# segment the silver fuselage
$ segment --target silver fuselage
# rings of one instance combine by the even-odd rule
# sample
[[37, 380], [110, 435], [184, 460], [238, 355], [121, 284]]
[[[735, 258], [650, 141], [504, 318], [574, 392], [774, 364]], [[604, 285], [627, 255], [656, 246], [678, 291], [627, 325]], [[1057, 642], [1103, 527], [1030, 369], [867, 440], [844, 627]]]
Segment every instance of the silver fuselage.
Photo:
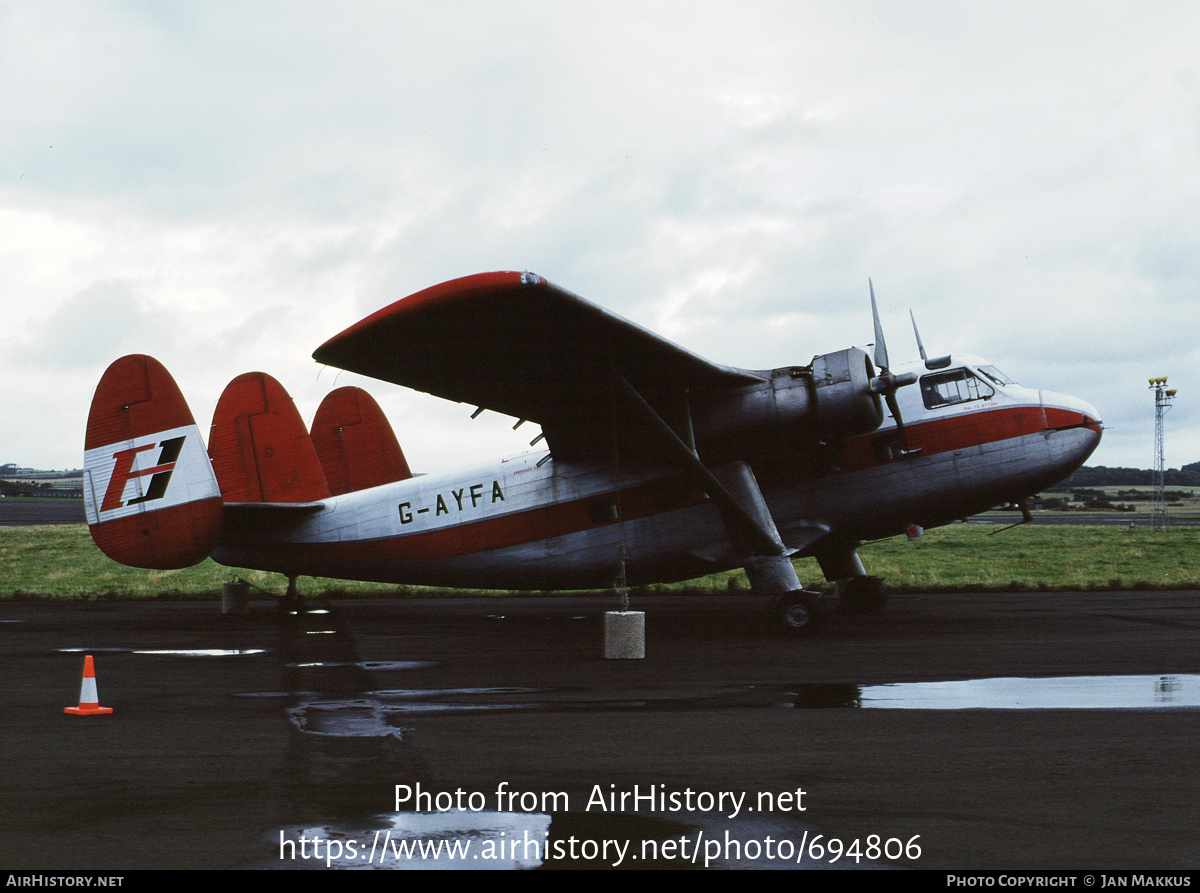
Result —
[[[471, 588], [594, 588], [610, 584], [622, 559], [629, 583], [667, 582], [695, 577], [741, 565], [718, 509], [680, 469], [668, 466], [609, 467], [547, 460], [546, 453], [526, 453], [463, 473], [428, 475], [328, 499], [323, 509], [283, 526], [227, 534], [212, 556], [225, 565], [315, 576]], [[784, 544], [804, 555], [818, 535], [850, 544], [899, 534], [914, 523], [928, 528], [1032, 495], [1071, 474], [1099, 444], [1101, 427], [1096, 410], [1082, 400], [1016, 385], [975, 357], [954, 357], [935, 370], [914, 366], [921, 379], [897, 394], [904, 426], [903, 437], [890, 416], [874, 432], [829, 444], [804, 443], [745, 458], [753, 470]]]

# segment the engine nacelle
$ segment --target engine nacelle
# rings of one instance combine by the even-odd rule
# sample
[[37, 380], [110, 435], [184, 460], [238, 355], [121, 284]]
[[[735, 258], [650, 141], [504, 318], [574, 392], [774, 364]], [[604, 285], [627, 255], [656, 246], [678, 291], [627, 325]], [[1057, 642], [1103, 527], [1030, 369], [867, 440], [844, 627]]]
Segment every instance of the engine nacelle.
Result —
[[846, 437], [869, 433], [879, 427], [885, 418], [879, 395], [872, 392], [871, 382], [875, 376], [875, 369], [867, 353], [859, 348], [849, 348], [838, 352], [815, 357], [810, 367], [816, 401], [813, 422], [837, 437]]
[[719, 396], [692, 407], [696, 443], [701, 454], [716, 459], [728, 452], [743, 453], [746, 448], [783, 447], [794, 445], [802, 438], [837, 439], [868, 433], [878, 428], [884, 418], [881, 400], [870, 390], [875, 371], [868, 354], [859, 348], [848, 349], [815, 357], [808, 367], [788, 367], [772, 370], [768, 381]]

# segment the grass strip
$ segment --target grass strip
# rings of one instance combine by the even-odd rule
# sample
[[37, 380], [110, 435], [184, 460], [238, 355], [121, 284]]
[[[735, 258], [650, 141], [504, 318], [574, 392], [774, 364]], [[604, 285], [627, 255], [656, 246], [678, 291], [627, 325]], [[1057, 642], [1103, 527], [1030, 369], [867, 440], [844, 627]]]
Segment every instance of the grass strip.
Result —
[[[994, 535], [995, 525], [956, 524], [927, 532], [913, 543], [901, 537], [865, 544], [859, 551], [868, 573], [884, 578], [892, 591], [1020, 591], [1170, 589], [1200, 589], [1200, 528], [1182, 528], [1154, 531], [1146, 527], [1041, 525], [1026, 525]], [[93, 544], [84, 524], [0, 528], [0, 599], [216, 598], [224, 583], [239, 577], [272, 594], [282, 594], [287, 584], [280, 574], [224, 567], [210, 560], [188, 569], [166, 571], [133, 569], [111, 562]], [[400, 586], [302, 577], [298, 583], [304, 595], [427, 597], [453, 594], [459, 590], [419, 586]], [[740, 591], [748, 589], [740, 569], [678, 584], [640, 587], [638, 594]], [[799, 559], [796, 564], [801, 581], [814, 587], [824, 584], [815, 560]], [[475, 594], [509, 594], [501, 591]]]

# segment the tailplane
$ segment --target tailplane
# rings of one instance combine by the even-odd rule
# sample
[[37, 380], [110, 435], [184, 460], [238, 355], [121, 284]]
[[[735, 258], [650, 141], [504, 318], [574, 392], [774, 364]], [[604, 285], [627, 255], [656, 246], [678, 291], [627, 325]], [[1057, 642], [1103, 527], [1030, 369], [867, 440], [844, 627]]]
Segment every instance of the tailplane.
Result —
[[209, 555], [221, 534], [223, 515], [222, 498], [199, 430], [175, 381], [160, 363], [147, 355], [130, 355], [117, 360], [106, 371], [96, 389], [90, 409], [85, 440], [84, 483], [85, 513], [94, 542], [110, 558], [128, 566], [156, 569], [176, 569], [197, 563]]

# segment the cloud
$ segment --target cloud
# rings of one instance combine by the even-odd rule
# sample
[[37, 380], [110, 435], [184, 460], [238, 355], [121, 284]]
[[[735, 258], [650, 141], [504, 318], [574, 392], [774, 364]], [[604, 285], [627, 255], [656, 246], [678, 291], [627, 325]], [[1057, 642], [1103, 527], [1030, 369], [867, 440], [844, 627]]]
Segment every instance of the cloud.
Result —
[[45, 320], [18, 340], [15, 350], [16, 361], [36, 369], [92, 367], [131, 350], [135, 344], [164, 340], [170, 327], [170, 320], [147, 310], [134, 285], [128, 282], [106, 281], [96, 283], [71, 296], [56, 307]]
[[[309, 360], [312, 348], [368, 312], [441, 280], [489, 269], [532, 269], [717, 361], [763, 369], [872, 340], [865, 279], [875, 278], [894, 360], [915, 353], [905, 311], [914, 308], [929, 350], [980, 352], [1026, 383], [1077, 394], [1102, 406], [1113, 426], [1093, 461], [1111, 465], [1144, 463], [1151, 439], [1140, 379], [1168, 373], [1182, 388], [1172, 419], [1179, 443], [1200, 443], [1185, 396], [1197, 387], [1195, 352], [1186, 325], [1200, 262], [1200, 64], [1200, 18], [1189, 4], [995, 4], [585, 3], [311, 4], [193, 5], [53, 1], [0, 7], [0, 289], [9, 323], [3, 373], [31, 394], [46, 380], [86, 401], [104, 364], [128, 350], [159, 354], [198, 407], [210, 408], [228, 378], [256, 367], [280, 377], [310, 415], [329, 379]], [[475, 423], [459, 432], [455, 406], [437, 411], [383, 387], [371, 389], [403, 415], [409, 441], [429, 442], [430, 462], [485, 458], [509, 443]], [[47, 417], [42, 452], [65, 464], [63, 420]], [[10, 393], [0, 405], [0, 422], [29, 417], [30, 406]]]

